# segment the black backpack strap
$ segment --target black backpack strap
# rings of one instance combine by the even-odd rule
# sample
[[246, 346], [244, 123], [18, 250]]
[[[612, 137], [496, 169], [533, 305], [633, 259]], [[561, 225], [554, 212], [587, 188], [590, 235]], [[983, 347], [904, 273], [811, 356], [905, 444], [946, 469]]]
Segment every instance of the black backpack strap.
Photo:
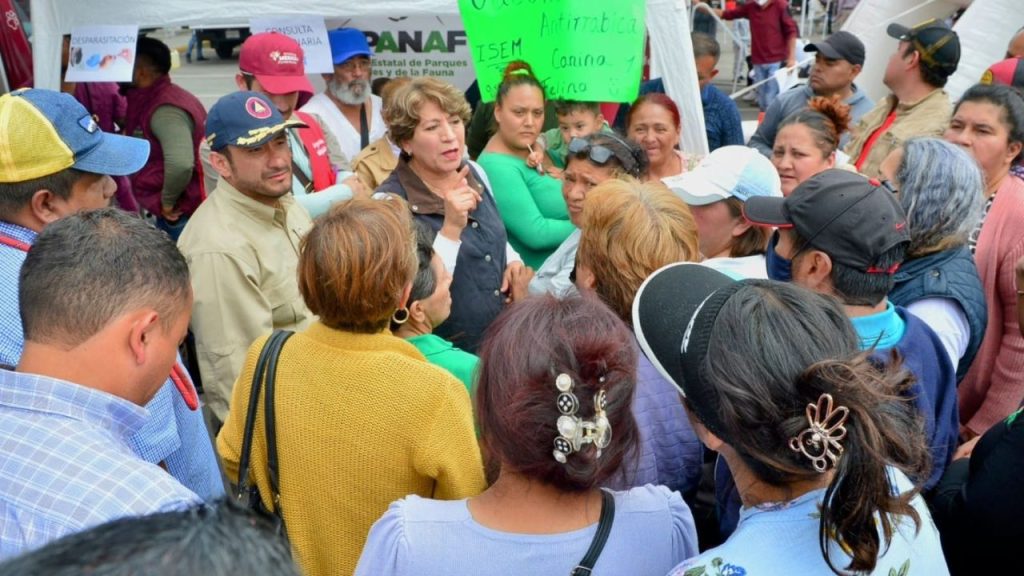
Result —
[[270, 354], [278, 348], [276, 341], [284, 336], [284, 332], [274, 332], [265, 343], [258, 358], [253, 375], [241, 449], [239, 467], [239, 475], [236, 487], [236, 494], [240, 500], [244, 495], [248, 482], [250, 470], [251, 448], [253, 439], [256, 415], [261, 389], [263, 385], [264, 375]]
[[595, 565], [606, 543], [612, 529], [615, 508], [614, 497], [610, 492], [602, 490], [602, 508], [595, 536], [585, 556], [575, 568], [571, 571], [570, 576], [590, 576]]
[[264, 384], [266, 389], [265, 402], [265, 431], [267, 443], [267, 460], [270, 495], [273, 507], [272, 512], [283, 519], [280, 503], [278, 462], [276, 440], [275, 386], [277, 366], [281, 350], [284, 344], [294, 333], [290, 331], [280, 331], [283, 335], [277, 342], [269, 357]]

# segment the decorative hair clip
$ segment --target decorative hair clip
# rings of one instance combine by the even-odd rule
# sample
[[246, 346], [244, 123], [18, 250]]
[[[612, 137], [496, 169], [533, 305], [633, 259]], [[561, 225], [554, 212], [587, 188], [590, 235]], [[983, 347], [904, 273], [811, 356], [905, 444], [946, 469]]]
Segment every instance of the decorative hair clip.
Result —
[[[554, 439], [553, 457], [559, 462], [565, 464], [569, 455], [580, 450], [585, 444], [592, 443], [597, 447], [596, 457], [600, 458], [603, 449], [610, 444], [612, 430], [605, 411], [606, 405], [606, 396], [603, 387], [594, 397], [594, 420], [583, 420], [577, 414], [579, 407], [579, 400], [572, 391], [574, 387], [573, 379], [566, 373], [562, 373], [557, 376], [555, 384], [559, 391], [557, 406], [561, 414], [557, 421], [557, 428], [560, 435]], [[598, 381], [603, 384], [606, 378], [602, 377]]]
[[810, 426], [791, 439], [789, 445], [792, 450], [799, 452], [809, 459], [817, 472], [824, 473], [830, 466], [834, 467], [843, 451], [843, 446], [838, 442], [846, 436], [845, 424], [850, 411], [844, 406], [833, 407], [833, 399], [830, 394], [824, 393], [818, 399], [817, 404], [809, 403], [805, 411]]

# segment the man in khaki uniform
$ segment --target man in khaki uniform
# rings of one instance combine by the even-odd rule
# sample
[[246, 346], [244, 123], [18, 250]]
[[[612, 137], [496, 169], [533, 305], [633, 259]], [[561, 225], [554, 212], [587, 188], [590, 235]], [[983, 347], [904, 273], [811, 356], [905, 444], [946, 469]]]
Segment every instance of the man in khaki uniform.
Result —
[[870, 178], [880, 178], [879, 166], [889, 153], [898, 148], [908, 139], [920, 136], [940, 136], [948, 126], [952, 112], [952, 106], [948, 95], [943, 89], [949, 77], [956, 71], [960, 56], [960, 44], [957, 34], [941, 21], [930, 20], [911, 28], [891, 23], [886, 31], [890, 36], [899, 40], [899, 46], [888, 62], [883, 81], [892, 92], [861, 118], [853, 130], [853, 136], [845, 150], [857, 170]]
[[307, 326], [313, 318], [299, 294], [296, 275], [300, 240], [313, 225], [309, 215], [292, 197], [292, 159], [286, 129], [300, 123], [285, 120], [275, 106], [264, 96], [255, 92], [237, 92], [221, 98], [210, 110], [206, 125], [206, 139], [211, 149], [211, 164], [221, 177], [215, 192], [196, 210], [177, 243], [189, 265], [194, 297], [192, 328], [196, 338], [197, 358], [209, 406], [219, 426], [227, 415], [232, 389], [252, 341], [276, 329], [298, 330]]

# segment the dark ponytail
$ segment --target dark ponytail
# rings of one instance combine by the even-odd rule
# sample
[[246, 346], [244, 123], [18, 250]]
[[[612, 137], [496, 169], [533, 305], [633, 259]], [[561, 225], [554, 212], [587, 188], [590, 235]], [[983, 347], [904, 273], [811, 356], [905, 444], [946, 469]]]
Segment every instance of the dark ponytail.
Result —
[[910, 517], [918, 527], [921, 520], [909, 504], [917, 489], [905, 495], [894, 494], [889, 474], [890, 466], [902, 471], [915, 482], [925, 479], [929, 461], [922, 422], [913, 403], [903, 395], [913, 382], [894, 356], [883, 369], [859, 349], [857, 336], [837, 301], [790, 284], [767, 281], [745, 281], [749, 285], [738, 290], [720, 309], [709, 339], [707, 355], [701, 368], [706, 383], [718, 397], [722, 436], [756, 477], [770, 486], [783, 487], [799, 482], [813, 482], [822, 476], [808, 456], [799, 448], [802, 433], [810, 427], [807, 408], [829, 394], [837, 411], [844, 406], [848, 412], [836, 462], [825, 460], [825, 471], [834, 470], [834, 476], [825, 493], [820, 528], [820, 549], [832, 571], [842, 573], [830, 557], [828, 542], [839, 542], [853, 559], [846, 570], [870, 571], [875, 567], [880, 547], [878, 516], [883, 540], [889, 544], [902, 514]]
[[[850, 410], [845, 426], [846, 436], [842, 442], [844, 450], [836, 465], [833, 478], [824, 495], [819, 534], [819, 545], [826, 562], [835, 573], [842, 573], [829, 555], [829, 541], [838, 541], [850, 554], [852, 561], [844, 570], [870, 572], [875, 568], [883, 540], [888, 547], [900, 516], [909, 516], [918, 530], [922, 521], [910, 502], [917, 490], [904, 494], [894, 493], [888, 467], [898, 468], [911, 478], [922, 480], [927, 477], [929, 456], [923, 440], [923, 423], [904, 394], [913, 383], [913, 376], [899, 368], [900, 360], [894, 355], [883, 369], [878, 370], [866, 352], [850, 359], [824, 361], [811, 366], [796, 382], [797, 391], [805, 397], [830, 393], [838, 403]], [[906, 441], [905, 430], [915, 431], [909, 438], [916, 441]]]
[[540, 90], [542, 97], [546, 99], [544, 89], [533, 73], [532, 68], [527, 62], [520, 60], [514, 60], [507, 65], [504, 72], [502, 80], [498, 87], [496, 98], [496, 104], [501, 104], [508, 93], [514, 86], [525, 85], [534, 86]]

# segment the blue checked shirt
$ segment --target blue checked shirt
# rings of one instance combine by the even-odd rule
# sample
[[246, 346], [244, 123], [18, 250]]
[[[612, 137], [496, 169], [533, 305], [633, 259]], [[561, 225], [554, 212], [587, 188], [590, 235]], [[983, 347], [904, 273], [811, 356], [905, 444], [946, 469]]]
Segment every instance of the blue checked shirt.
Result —
[[52, 378], [0, 370], [0, 539], [0, 560], [37, 548], [53, 540], [117, 518], [185, 508], [201, 503], [200, 499], [159, 467], [140, 459], [129, 446], [127, 438], [141, 427], [148, 416], [147, 410], [128, 401], [103, 392]]
[[[128, 444], [138, 456], [151, 463], [163, 462], [169, 472], [184, 485], [207, 501], [215, 499], [224, 494], [223, 480], [201, 412], [188, 409], [172, 380], [168, 380], [146, 407], [150, 415], [141, 428], [127, 438]], [[20, 270], [26, 256], [24, 251], [0, 243], [0, 364], [15, 366], [21, 357], [24, 341], [19, 309], [18, 284]], [[0, 220], [0, 235], [32, 245], [37, 235], [34, 231]]]

